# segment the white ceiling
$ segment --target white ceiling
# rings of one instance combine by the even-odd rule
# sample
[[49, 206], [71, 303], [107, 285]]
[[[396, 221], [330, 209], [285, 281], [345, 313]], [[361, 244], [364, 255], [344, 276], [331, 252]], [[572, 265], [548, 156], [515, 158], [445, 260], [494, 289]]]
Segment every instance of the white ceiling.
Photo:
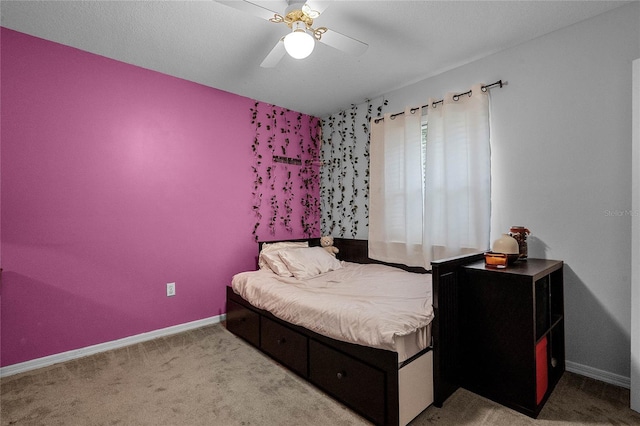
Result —
[[[333, 1], [316, 21], [314, 26], [324, 26], [370, 44], [368, 49], [361, 57], [354, 57], [319, 43], [310, 58], [295, 60], [287, 56], [274, 68], [261, 68], [259, 64], [279, 39], [289, 31], [285, 24], [274, 24], [212, 0], [202, 1], [1, 1], [1, 26], [121, 61], [301, 112], [322, 117], [415, 82], [624, 5], [629, 1], [523, 1]], [[278, 2], [255, 2], [282, 13]]]

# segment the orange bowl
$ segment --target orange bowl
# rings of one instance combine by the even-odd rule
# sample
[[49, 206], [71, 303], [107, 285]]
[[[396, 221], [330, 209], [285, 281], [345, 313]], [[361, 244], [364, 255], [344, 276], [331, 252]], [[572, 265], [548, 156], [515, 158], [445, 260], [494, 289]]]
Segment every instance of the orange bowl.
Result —
[[506, 268], [508, 261], [508, 255], [501, 253], [486, 252], [484, 255], [485, 257], [485, 264], [487, 267], [500, 268]]

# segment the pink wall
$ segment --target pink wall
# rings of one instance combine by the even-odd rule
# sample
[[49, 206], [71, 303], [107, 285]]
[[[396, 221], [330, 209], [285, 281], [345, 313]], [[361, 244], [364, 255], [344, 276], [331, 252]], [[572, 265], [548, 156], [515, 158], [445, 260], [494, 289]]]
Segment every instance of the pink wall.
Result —
[[[1, 362], [4, 366], [225, 313], [224, 289], [234, 273], [254, 267], [256, 247], [252, 234], [255, 218], [252, 212], [252, 144], [256, 131], [250, 120], [255, 101], [2, 28], [1, 37], [1, 245]], [[275, 237], [304, 237], [298, 220], [294, 220], [292, 233], [278, 228]], [[165, 283], [176, 281], [176, 297], [165, 297]], [[294, 120], [298, 113], [286, 112]]]

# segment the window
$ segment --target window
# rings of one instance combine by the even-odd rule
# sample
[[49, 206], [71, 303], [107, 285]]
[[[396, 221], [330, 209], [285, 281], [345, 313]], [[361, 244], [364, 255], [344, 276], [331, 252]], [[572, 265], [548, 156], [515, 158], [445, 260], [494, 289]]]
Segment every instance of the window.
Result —
[[472, 90], [473, 95], [454, 100], [452, 95], [447, 95], [442, 103], [428, 109], [427, 118], [411, 113], [411, 107], [393, 118], [388, 114], [380, 121], [373, 121], [371, 126], [369, 257], [384, 261], [428, 268], [432, 260], [455, 256], [469, 252], [486, 250], [489, 246], [490, 205], [489, 99], [477, 84]]

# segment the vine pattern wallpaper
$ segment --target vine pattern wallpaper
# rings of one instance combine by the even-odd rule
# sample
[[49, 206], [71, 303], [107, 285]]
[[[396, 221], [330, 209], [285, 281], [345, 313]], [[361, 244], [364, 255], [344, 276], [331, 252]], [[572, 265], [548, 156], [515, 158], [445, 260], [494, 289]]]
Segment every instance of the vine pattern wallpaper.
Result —
[[271, 238], [285, 238], [320, 237], [320, 227], [320, 154], [321, 126], [318, 118], [257, 101], [251, 109], [251, 123], [255, 128], [255, 136], [252, 144], [253, 160], [252, 171], [255, 179], [252, 190], [252, 209], [256, 219], [252, 232], [255, 242]]
[[371, 118], [383, 116], [383, 108], [388, 104], [384, 98], [375, 102], [369, 101], [325, 118], [322, 123], [323, 142], [322, 147], [322, 162], [320, 195], [322, 202], [322, 212], [321, 225], [322, 235], [331, 235], [335, 237], [368, 239], [369, 195], [369, 148], [370, 144], [369, 125]]

